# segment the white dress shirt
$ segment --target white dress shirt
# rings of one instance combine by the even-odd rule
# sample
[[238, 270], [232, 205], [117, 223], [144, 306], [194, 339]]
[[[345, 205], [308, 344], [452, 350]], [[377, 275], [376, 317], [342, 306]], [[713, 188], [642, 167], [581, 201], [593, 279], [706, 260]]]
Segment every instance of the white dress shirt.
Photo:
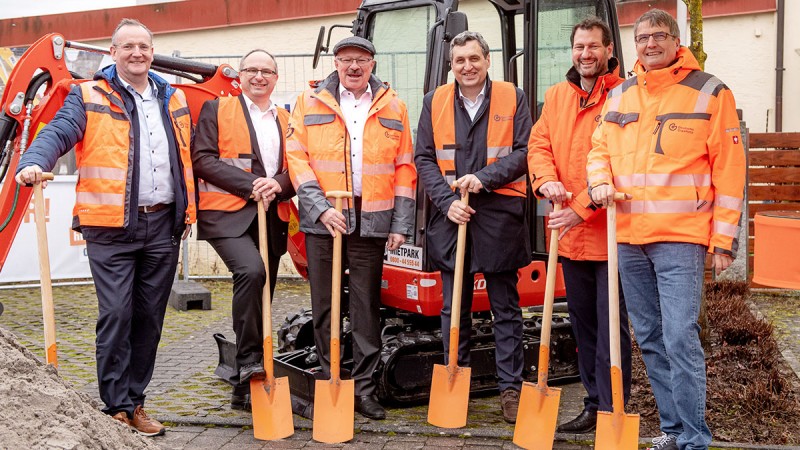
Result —
[[167, 133], [162, 116], [163, 106], [157, 97], [154, 82], [148, 78], [148, 83], [144, 92], [140, 94], [125, 80], [118, 78], [127, 91], [132, 95], [135, 101], [138, 120], [139, 150], [139, 175], [138, 206], [149, 206], [165, 203], [171, 203], [175, 201], [174, 184], [172, 176]]
[[340, 83], [339, 87], [340, 101], [340, 105], [350, 139], [350, 146], [353, 187], [353, 196], [361, 196], [362, 192], [363, 143], [364, 126], [367, 119], [372, 102], [373, 95], [370, 84], [368, 84], [365, 93], [358, 99]]
[[275, 104], [271, 102], [266, 111], [262, 111], [253, 101], [249, 99], [246, 95], [242, 94], [252, 122], [257, 139], [260, 160], [265, 170], [266, 177], [273, 178], [278, 172], [282, 164], [278, 161], [280, 152], [280, 136], [279, 127], [277, 121], [277, 110]]
[[469, 99], [462, 94], [459, 87], [459, 95], [470, 117], [473, 121], [485, 98], [485, 83], [484, 86], [481, 90], [474, 102]]

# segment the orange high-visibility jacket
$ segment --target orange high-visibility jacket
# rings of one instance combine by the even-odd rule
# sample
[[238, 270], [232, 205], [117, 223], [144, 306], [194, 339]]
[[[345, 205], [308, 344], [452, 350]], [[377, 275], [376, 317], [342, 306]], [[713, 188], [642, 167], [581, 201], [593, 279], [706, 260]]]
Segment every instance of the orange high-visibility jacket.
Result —
[[611, 71], [597, 78], [591, 93], [585, 92], [580, 86], [580, 76], [574, 68], [569, 69], [566, 81], [562, 81], [547, 90], [541, 115], [532, 129], [528, 147], [528, 166], [534, 194], [541, 199], [538, 189], [545, 183], [559, 180], [574, 197], [566, 205], [577, 213], [585, 221], [570, 230], [559, 242], [558, 251], [560, 255], [575, 260], [585, 260], [602, 261], [607, 259], [607, 235], [605, 211], [595, 206], [590, 198], [586, 181], [586, 168], [587, 156], [592, 147], [591, 137], [599, 122], [601, 111], [609, 91], [624, 81], [619, 76], [619, 67], [615, 58], [609, 61]]
[[[131, 125], [121, 95], [113, 90], [105, 79], [82, 83], [80, 87], [87, 118], [83, 139], [76, 145], [76, 157], [78, 164], [79, 178], [76, 187], [76, 202], [72, 214], [79, 217], [80, 226], [127, 227], [128, 219], [125, 214], [130, 195], [128, 191], [133, 173], [132, 166], [134, 154]], [[188, 200], [185, 223], [194, 223], [196, 219], [195, 192], [190, 153], [191, 123], [188, 106], [183, 92], [178, 89], [169, 98], [168, 109], [182, 165]]]
[[593, 148], [589, 155], [587, 166], [589, 184], [593, 187], [606, 183], [611, 184], [619, 191], [632, 194], [634, 200], [618, 203], [618, 242], [640, 244], [665, 241], [694, 243], [708, 246], [710, 252], [735, 256], [745, 183], [746, 163], [734, 98], [729, 88], [713, 75], [701, 71], [697, 62], [688, 49], [680, 47], [676, 62], [666, 68], [646, 72], [638, 61], [634, 68], [636, 75], [611, 91], [604, 107], [600, 125], [593, 135]]
[[[510, 154], [513, 150], [514, 128], [514, 119], [516, 112], [516, 87], [511, 83], [495, 80], [492, 84], [487, 137], [487, 166]], [[442, 173], [449, 186], [456, 180], [455, 158], [456, 144], [456, 137], [454, 109], [455, 83], [449, 83], [436, 89], [431, 103], [433, 135], [437, 161]], [[499, 194], [526, 197], [526, 182], [525, 175], [493, 191]]]
[[[413, 164], [413, 149], [406, 105], [390, 87], [373, 76], [369, 79], [374, 97], [364, 126], [363, 143], [361, 223], [361, 237], [387, 237], [389, 233], [412, 235], [415, 211], [416, 170]], [[286, 151], [289, 173], [299, 201], [300, 231], [314, 234], [330, 234], [325, 226], [318, 221], [319, 216], [333, 205], [325, 197], [325, 192], [336, 190], [352, 191], [352, 163], [350, 155], [350, 141], [338, 99], [339, 74], [335, 71], [325, 80], [311, 84], [312, 88], [303, 93], [298, 99], [290, 120]], [[348, 235], [355, 230], [355, 210], [345, 201], [345, 208], [343, 212], [348, 221]]]
[[[219, 160], [227, 164], [241, 169], [246, 172], [252, 172], [252, 161], [255, 157], [252, 153], [252, 145], [247, 121], [239, 97], [220, 97], [217, 115], [217, 123], [225, 125], [218, 127], [218, 138]], [[239, 211], [248, 201], [200, 178], [198, 182], [199, 202], [199, 210]], [[280, 130], [288, 130], [289, 113], [284, 108], [276, 107]], [[282, 170], [287, 169], [285, 154], [282, 163]]]

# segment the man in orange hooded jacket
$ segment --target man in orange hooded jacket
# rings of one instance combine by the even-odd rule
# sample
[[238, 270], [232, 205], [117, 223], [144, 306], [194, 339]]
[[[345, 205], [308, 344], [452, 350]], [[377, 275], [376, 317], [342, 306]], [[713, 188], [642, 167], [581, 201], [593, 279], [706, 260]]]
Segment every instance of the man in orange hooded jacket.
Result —
[[[608, 272], [605, 210], [595, 206], [588, 194], [585, 171], [587, 156], [592, 147], [591, 136], [596, 127], [608, 92], [624, 81], [619, 75], [619, 63], [613, 56], [612, 34], [607, 24], [596, 16], [582, 21], [573, 27], [571, 38], [573, 67], [566, 73], [566, 79], [547, 90], [541, 116], [533, 128], [529, 142], [528, 163], [534, 195], [565, 204], [565, 209], [550, 213], [548, 227], [561, 230], [559, 241], [559, 258], [564, 274], [570, 319], [578, 348], [578, 360], [581, 380], [587, 392], [583, 410], [578, 417], [557, 427], [560, 433], [588, 433], [595, 429], [597, 410], [608, 411], [612, 409], [610, 370], [608, 304]], [[631, 373], [631, 341], [624, 299], [620, 298], [620, 330], [623, 380], [625, 399], [629, 398]], [[575, 196], [568, 201], [565, 194], [569, 191]]]
[[712, 437], [705, 420], [706, 382], [705, 362], [697, 321], [701, 301], [705, 255], [711, 252], [717, 273], [729, 266], [736, 252], [745, 180], [745, 158], [733, 96], [727, 86], [714, 76], [700, 70], [699, 64], [688, 49], [680, 46], [678, 24], [667, 12], [654, 9], [643, 14], [633, 26], [638, 59], [634, 68], [635, 76], [611, 91], [604, 107], [601, 122], [593, 137], [593, 148], [589, 155], [587, 168], [593, 201], [609, 205], [616, 190], [632, 195], [632, 200], [619, 203], [617, 230], [620, 272], [630, 317], [643, 357], [659, 411], [662, 435], [653, 440], [655, 449], [707, 449]]

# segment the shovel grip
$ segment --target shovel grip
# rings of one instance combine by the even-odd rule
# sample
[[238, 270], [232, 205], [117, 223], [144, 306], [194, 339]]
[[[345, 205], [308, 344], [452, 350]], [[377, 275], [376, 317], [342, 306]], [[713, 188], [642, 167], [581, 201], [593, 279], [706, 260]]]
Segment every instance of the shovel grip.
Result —
[[[36, 228], [40, 274], [44, 333], [46, 355], [46, 362], [58, 368], [56, 333], [49, 253], [46, 226], [46, 206], [41, 182], [35, 183], [33, 188], [34, 192], [34, 219]], [[42, 180], [53, 180], [52, 173], [42, 173]]]

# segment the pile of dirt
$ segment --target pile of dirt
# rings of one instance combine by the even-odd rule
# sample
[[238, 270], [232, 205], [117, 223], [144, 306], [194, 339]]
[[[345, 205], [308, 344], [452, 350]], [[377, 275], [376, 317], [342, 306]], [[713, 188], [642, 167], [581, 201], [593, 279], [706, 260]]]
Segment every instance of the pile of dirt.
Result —
[[0, 447], [5, 448], [53, 449], [159, 449], [156, 445], [141, 437], [99, 410], [99, 405], [86, 394], [76, 391], [58, 375], [54, 368], [41, 362], [15, 339], [12, 333], [0, 328], [0, 406]]
[[[745, 442], [757, 444], [799, 445], [800, 441], [797, 426], [800, 422], [800, 380], [781, 358], [771, 324], [755, 317], [748, 307], [750, 293], [748, 285], [742, 282], [724, 281], [706, 284], [705, 296], [710, 330], [706, 351], [707, 379], [707, 401], [706, 418], [715, 440], [725, 442]], [[660, 436], [658, 413], [638, 346], [634, 342], [632, 393], [625, 411], [640, 414], [641, 419], [640, 436]]]

